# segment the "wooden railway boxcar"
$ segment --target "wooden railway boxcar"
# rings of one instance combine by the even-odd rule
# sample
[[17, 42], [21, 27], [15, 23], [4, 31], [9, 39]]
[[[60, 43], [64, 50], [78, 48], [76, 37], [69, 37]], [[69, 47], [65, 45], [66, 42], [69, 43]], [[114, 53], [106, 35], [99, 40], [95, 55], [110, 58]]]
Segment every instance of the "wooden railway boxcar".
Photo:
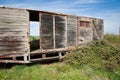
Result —
[[[42, 11], [26, 9], [11, 8], [5, 7], [0, 7], [0, 62], [7, 63], [30, 63], [36, 61], [44, 60], [49, 59], [55, 59], [64, 56], [64, 53], [72, 47], [80, 46], [85, 45], [89, 43], [94, 40], [101, 40], [103, 37], [103, 20], [101, 19], [94, 18], [81, 16], [71, 15], [59, 13], [50, 12], [46, 11]], [[36, 21], [40, 23], [39, 27], [40, 31], [38, 32], [40, 32], [39, 49], [34, 51], [30, 51], [30, 21]]]

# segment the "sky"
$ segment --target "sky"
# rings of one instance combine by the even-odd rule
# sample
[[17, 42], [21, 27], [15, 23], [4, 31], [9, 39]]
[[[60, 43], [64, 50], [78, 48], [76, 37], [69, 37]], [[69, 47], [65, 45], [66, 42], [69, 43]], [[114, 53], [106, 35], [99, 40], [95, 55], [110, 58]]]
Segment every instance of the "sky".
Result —
[[[0, 0], [0, 6], [4, 6], [18, 8], [26, 8], [31, 9], [42, 10], [54, 12], [58, 12], [68, 14], [72, 14], [81, 16], [85, 16], [99, 18], [104, 20], [104, 33], [119, 34], [120, 20], [120, 0]], [[39, 30], [37, 26], [39, 26], [39, 24], [35, 22], [31, 22], [33, 23], [30, 23], [32, 27], [31, 28], [31, 33], [32, 31], [31, 35], [38, 35], [39, 32], [36, 32]]]

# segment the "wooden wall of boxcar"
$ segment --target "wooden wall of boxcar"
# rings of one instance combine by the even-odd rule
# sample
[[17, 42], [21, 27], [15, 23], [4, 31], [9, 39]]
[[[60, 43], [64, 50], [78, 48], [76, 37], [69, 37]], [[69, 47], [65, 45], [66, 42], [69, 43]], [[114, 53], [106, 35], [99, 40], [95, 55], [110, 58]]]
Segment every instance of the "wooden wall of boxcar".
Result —
[[78, 34], [77, 32], [78, 36], [78, 45], [84, 45], [92, 41], [93, 39], [93, 28], [91, 23], [91, 19], [87, 17], [78, 17], [78, 19], [77, 24], [78, 24], [77, 28]]
[[41, 25], [40, 29], [41, 27], [40, 31], [41, 29], [40, 33], [41, 31], [40, 38], [41, 38], [40, 41], [41, 39], [40, 44], [40, 48], [43, 49], [53, 49], [54, 48], [54, 44], [53, 41], [54, 43], [53, 39], [54, 41], [53, 36], [53, 15], [49, 14], [40, 14], [41, 21], [40, 19], [41, 23]]
[[29, 46], [28, 41], [29, 43], [29, 38], [28, 33], [29, 35], [29, 29], [28, 25], [29, 17], [28, 12], [25, 10], [20, 9], [4, 8], [0, 8], [0, 56], [8, 54], [22, 54], [29, 53]]
[[77, 34], [76, 36], [77, 32], [77, 18], [78, 17], [69, 15], [68, 17], [67, 15], [67, 46], [76, 46], [77, 42]]
[[56, 49], [70, 47], [68, 46], [84, 45], [90, 42], [96, 38], [102, 37], [103, 35], [103, 21], [99, 19], [96, 19], [87, 17], [77, 16], [69, 15], [65, 16], [52, 14], [42, 13], [40, 14], [41, 28], [41, 32], [40, 37], [41, 35], [40, 43], [41, 49]]
[[55, 48], [65, 48], [66, 46], [66, 36], [67, 38], [66, 33], [66, 21], [64, 16], [57, 16], [59, 15], [55, 16]]
[[94, 19], [93, 17], [92, 21], [93, 27], [93, 40], [99, 40], [103, 39], [104, 29], [103, 30], [104, 26], [103, 27], [104, 24], [102, 19]]
[[65, 48], [66, 46], [66, 20], [65, 16], [57, 15], [50, 14], [44, 13], [40, 13], [40, 17], [41, 27], [40, 31], [41, 29], [40, 33], [41, 31], [40, 35], [41, 39], [40, 40], [40, 45], [41, 49], [50, 49]]

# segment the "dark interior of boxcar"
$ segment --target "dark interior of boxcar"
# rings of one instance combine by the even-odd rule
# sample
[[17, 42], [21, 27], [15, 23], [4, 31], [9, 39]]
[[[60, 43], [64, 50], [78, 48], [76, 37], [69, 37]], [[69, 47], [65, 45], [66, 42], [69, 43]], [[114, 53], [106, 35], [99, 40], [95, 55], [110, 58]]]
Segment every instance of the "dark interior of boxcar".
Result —
[[[40, 48], [40, 31], [39, 28], [40, 30], [40, 26], [39, 23], [40, 25], [39, 18], [39, 12], [37, 11], [29, 11], [29, 19], [30, 25], [28, 26], [30, 26], [30, 51], [32, 51], [36, 50]], [[39, 33], [36, 35], [32, 35], [32, 33], [36, 32], [37, 31]], [[32, 30], [31, 29], [33, 29], [33, 27], [35, 27], [39, 30], [35, 30], [36, 31]], [[36, 22], [38, 25], [35, 25]], [[31, 25], [32, 24], [34, 25]], [[35, 32], [33, 32], [33, 31], [34, 31]]]

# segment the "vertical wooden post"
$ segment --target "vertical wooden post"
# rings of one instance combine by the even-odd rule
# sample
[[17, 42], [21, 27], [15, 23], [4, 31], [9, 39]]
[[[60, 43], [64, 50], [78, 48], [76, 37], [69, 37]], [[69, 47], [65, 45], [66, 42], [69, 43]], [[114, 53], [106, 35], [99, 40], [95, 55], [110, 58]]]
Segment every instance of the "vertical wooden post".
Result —
[[62, 55], [62, 53], [61, 52], [57, 53], [59, 54], [59, 58], [61, 61]]
[[46, 58], [46, 54], [42, 54], [42, 58]]
[[53, 15], [53, 40], [54, 50], [55, 48], [55, 15]]
[[66, 31], [65, 29], [66, 33], [65, 31], [66, 39], [65, 44], [66, 42], [65, 47], [67, 47], [67, 16], [65, 16], [65, 25]]
[[25, 54], [24, 55], [24, 62], [27, 62], [28, 61], [27, 56], [29, 55]]
[[31, 58], [30, 57], [30, 53], [28, 56], [28, 60], [29, 62]]
[[42, 46], [41, 42], [42, 44], [42, 33], [41, 22], [41, 18], [42, 14], [39, 13], [39, 22], [40, 26], [39, 27], [39, 32], [40, 30], [39, 35], [40, 36], [39, 39], [40, 37], [39, 43], [40, 41], [39, 46], [40, 44], [40, 49], [42, 49], [41, 45]]
[[76, 17], [76, 46], [78, 46], [78, 17]]
[[16, 57], [15, 56], [11, 58], [14, 59], [12, 60], [16, 61]]
[[119, 28], [119, 37], [120, 35], [120, 26]]

